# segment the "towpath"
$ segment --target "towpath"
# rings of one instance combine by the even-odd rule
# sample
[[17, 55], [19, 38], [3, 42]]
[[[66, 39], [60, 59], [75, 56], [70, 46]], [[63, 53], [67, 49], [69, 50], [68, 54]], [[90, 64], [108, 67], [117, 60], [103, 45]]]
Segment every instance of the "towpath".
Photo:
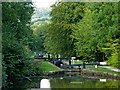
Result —
[[100, 66], [98, 67], [106, 68], [110, 70], [117, 71], [115, 72], [120, 72], [120, 69], [115, 68], [108, 66]]

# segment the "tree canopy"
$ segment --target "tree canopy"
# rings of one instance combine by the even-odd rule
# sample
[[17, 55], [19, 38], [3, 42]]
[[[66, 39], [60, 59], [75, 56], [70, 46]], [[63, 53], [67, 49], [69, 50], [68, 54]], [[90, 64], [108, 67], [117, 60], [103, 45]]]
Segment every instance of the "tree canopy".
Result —
[[50, 14], [52, 18], [51, 19], [51, 23], [50, 28], [47, 32], [47, 36], [45, 40], [45, 48], [49, 53], [54, 54], [61, 54], [61, 56], [65, 56], [69, 57], [70, 56], [74, 56], [75, 54], [74, 45], [74, 41], [75, 41], [72, 37], [71, 39], [71, 35], [72, 33], [74, 28], [72, 24], [75, 24], [80, 21], [83, 17], [84, 10], [82, 8], [84, 7], [84, 3], [66, 3], [60, 2], [57, 4], [55, 4], [51, 6], [52, 8], [52, 10]]
[[[118, 67], [117, 63], [119, 62], [117, 56], [119, 52], [120, 35], [119, 37], [120, 34], [118, 26], [118, 2], [85, 2], [87, 3], [79, 2], [59, 2], [51, 6], [52, 8], [52, 10], [50, 14], [52, 18], [51, 19], [50, 29], [48, 30], [47, 31], [47, 36], [45, 40], [45, 48], [49, 53], [54, 54], [60, 54], [63, 56], [70, 57], [72, 56], [81, 57], [86, 60], [91, 61], [103, 61], [107, 60], [110, 62], [111, 60], [111, 63], [110, 64], [116, 67]], [[114, 57], [115, 61], [116, 62], [112, 64], [113, 59], [110, 59]], [[114, 47], [115, 49], [110, 50], [110, 48], [112, 48]], [[117, 43], [112, 42], [115, 41], [116, 41], [117, 39]]]

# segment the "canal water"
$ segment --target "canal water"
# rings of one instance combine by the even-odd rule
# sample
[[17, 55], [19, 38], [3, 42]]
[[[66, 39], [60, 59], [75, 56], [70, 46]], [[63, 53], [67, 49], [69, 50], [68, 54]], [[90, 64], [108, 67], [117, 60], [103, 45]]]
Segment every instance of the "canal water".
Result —
[[[63, 74], [65, 75], [48, 76], [50, 77], [46, 76], [38, 76], [28, 77], [25, 79], [18, 81], [15, 83], [14, 84], [12, 88], [11, 86], [11, 90], [39, 90], [41, 86], [42, 85], [43, 85], [41, 81], [48, 80], [50, 85], [51, 90], [55, 88], [120, 88], [119, 81], [115, 80], [101, 78], [93, 77], [78, 75], [80, 74], [75, 75], [67, 74]], [[49, 83], [44, 82], [43, 81], [44, 85], [48, 86], [46, 85]]]

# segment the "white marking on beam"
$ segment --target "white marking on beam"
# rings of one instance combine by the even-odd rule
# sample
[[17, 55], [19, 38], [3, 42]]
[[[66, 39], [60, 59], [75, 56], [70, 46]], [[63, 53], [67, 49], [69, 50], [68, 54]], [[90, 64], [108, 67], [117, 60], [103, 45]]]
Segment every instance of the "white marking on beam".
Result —
[[100, 62], [100, 65], [106, 65], [108, 63], [106, 62]]
[[101, 82], [106, 82], [106, 79], [100, 79]]
[[72, 60], [77, 58], [75, 57], [71, 57]]

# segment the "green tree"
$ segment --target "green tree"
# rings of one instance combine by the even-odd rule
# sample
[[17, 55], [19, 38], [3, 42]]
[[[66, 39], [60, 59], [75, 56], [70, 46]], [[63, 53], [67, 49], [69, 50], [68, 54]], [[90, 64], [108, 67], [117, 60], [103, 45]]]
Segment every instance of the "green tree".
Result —
[[106, 46], [105, 45], [110, 39], [114, 39], [118, 38], [118, 7], [118, 3], [109, 2], [111, 3], [103, 2], [105, 3], [100, 2], [98, 3], [85, 3], [85, 7], [84, 9], [85, 13], [83, 19], [75, 25], [76, 30], [75, 28], [73, 35], [73, 38], [75, 38], [77, 42], [75, 43], [77, 55], [80, 56], [84, 56], [85, 58], [85, 59], [101, 61], [108, 58], [105, 58], [105, 52], [102, 51], [102, 48]]
[[45, 23], [47, 22], [43, 23], [40, 25], [32, 25], [31, 28], [33, 31], [33, 33], [32, 38], [33, 36], [32, 43], [30, 45], [30, 49], [33, 51], [40, 52], [38, 51], [45, 52], [44, 45], [43, 44], [46, 37], [46, 32], [49, 28], [49, 23]]
[[57, 23], [59, 24], [51, 25], [49, 30], [48, 28], [47, 34], [46, 36], [47, 36], [45, 40], [45, 45], [44, 43], [46, 51], [48, 51], [48, 53], [50, 53], [54, 55], [59, 54], [61, 54], [63, 56], [69, 56], [74, 52], [72, 51], [73, 43], [72, 38], [70, 36], [72, 32], [73, 29], [71, 25], [69, 24], [63, 24]]
[[69, 3], [59, 2], [51, 6], [52, 8], [52, 10], [50, 14], [52, 18], [51, 19], [51, 23], [50, 28], [47, 32], [47, 36], [45, 40], [45, 48], [49, 53], [54, 54], [61, 54], [61, 56], [75, 56], [74, 44], [75, 40], [71, 38], [71, 36], [73, 29], [74, 29], [72, 24], [75, 24], [80, 21], [83, 17], [84, 10], [83, 12], [84, 3]]
[[73, 26], [75, 27], [75, 28], [73, 32], [72, 37], [77, 41], [73, 44], [75, 44], [76, 54], [78, 57], [82, 57], [83, 55], [84, 59], [85, 59], [91, 58], [92, 60], [94, 53], [95, 55], [96, 47], [96, 41], [95, 39], [97, 38], [94, 38], [95, 36], [94, 32], [96, 31], [93, 31], [93, 27], [95, 24], [96, 23], [95, 20], [92, 19], [93, 13], [92, 14], [91, 10], [87, 9], [83, 9], [85, 10], [85, 14], [83, 18], [80, 22]]
[[[30, 29], [30, 25], [29, 27], [31, 17], [33, 12], [32, 2], [3, 2], [2, 5], [2, 40], [3, 45], [2, 49], [3, 61], [3, 81], [7, 81], [5, 79], [7, 78], [7, 80], [8, 83], [14, 81], [16, 79], [23, 77], [24, 75], [25, 74], [21, 73], [23, 69], [24, 65], [24, 63], [29, 56], [30, 58], [30, 51], [28, 47], [31, 35], [32, 35], [32, 31]], [[4, 71], [7, 74], [6, 76], [4, 73]], [[6, 82], [3, 82], [3, 86], [4, 84]], [[7, 69], [4, 69], [5, 68]]]
[[110, 39], [110, 41], [106, 43], [106, 47], [102, 48], [103, 52], [107, 53], [106, 54], [107, 59], [108, 57], [108, 64], [114, 67], [119, 68], [120, 68], [120, 64], [118, 63], [120, 63], [119, 56], [120, 50], [119, 39], [115, 39], [115, 40]]

